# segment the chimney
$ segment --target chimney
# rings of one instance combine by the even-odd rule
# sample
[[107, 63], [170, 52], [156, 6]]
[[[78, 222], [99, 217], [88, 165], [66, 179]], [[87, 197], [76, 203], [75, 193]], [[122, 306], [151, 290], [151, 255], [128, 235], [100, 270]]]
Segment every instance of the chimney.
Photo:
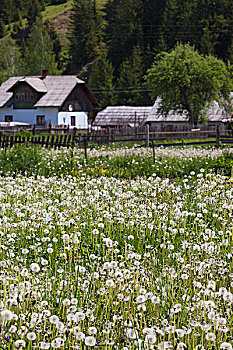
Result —
[[42, 72], [42, 79], [45, 79], [46, 78], [48, 74], [48, 70], [47, 69], [43, 69]]

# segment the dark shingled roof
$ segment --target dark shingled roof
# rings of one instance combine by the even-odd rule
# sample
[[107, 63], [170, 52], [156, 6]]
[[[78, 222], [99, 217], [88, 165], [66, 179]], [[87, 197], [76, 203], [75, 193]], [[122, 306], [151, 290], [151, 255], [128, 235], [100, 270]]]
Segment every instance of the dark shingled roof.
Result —
[[22, 82], [26, 82], [35, 90], [44, 94], [40, 99], [33, 107], [60, 107], [78, 83], [83, 85], [94, 105], [99, 105], [83, 80], [81, 80], [74, 75], [69, 75], [67, 76], [48, 76], [42, 80], [42, 77], [14, 77], [10, 78], [0, 86], [0, 107], [4, 107], [8, 105], [13, 95], [12, 91], [16, 85]]

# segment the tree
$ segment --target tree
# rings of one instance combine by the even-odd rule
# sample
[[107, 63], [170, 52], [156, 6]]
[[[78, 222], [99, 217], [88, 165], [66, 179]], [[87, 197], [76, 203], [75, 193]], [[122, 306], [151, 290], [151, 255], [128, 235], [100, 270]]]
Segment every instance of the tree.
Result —
[[[163, 40], [163, 35], [161, 30], [163, 21], [163, 17], [164, 11], [166, 7], [167, 0], [143, 0], [142, 4], [143, 8], [143, 16], [142, 20], [143, 25], [143, 29], [144, 47], [150, 46], [151, 51], [154, 47], [159, 48], [160, 45], [165, 46], [165, 41], [163, 44], [164, 38]], [[158, 51], [161, 52], [162, 50]]]
[[6, 37], [0, 41], [0, 84], [12, 76], [17, 75], [20, 73], [20, 53], [19, 49], [16, 45], [14, 40], [9, 37]]
[[193, 47], [188, 44], [178, 44], [170, 53], [164, 52], [157, 55], [151, 68], [149, 69], [145, 78], [148, 89], [151, 89], [151, 97], [154, 101], [159, 95], [161, 99], [159, 110], [160, 114], [166, 115], [172, 110], [180, 114], [186, 114], [191, 124], [195, 124], [203, 119], [209, 106], [216, 100], [221, 105], [230, 106], [230, 93], [232, 85], [231, 75], [224, 62], [210, 55], [206, 56], [200, 55]]
[[70, 18], [70, 27], [69, 42], [70, 40], [69, 51], [70, 58], [69, 69], [75, 73], [92, 60], [98, 55], [98, 48], [101, 41], [102, 25], [103, 21], [101, 15], [97, 9], [95, 0], [74, 0], [73, 9]]
[[132, 56], [125, 60], [120, 67], [119, 77], [117, 81], [117, 89], [121, 91], [118, 95], [118, 103], [121, 105], [139, 105], [143, 104], [144, 100], [145, 100], [142, 92], [143, 80], [143, 61], [141, 47], [137, 46], [133, 49]]
[[5, 33], [5, 26], [1, 18], [0, 21], [0, 39], [4, 37]]
[[27, 21], [29, 26], [32, 26], [36, 21], [36, 20], [40, 14], [42, 10], [42, 5], [39, 0], [34, 0], [33, 2], [31, 1], [28, 2], [27, 17], [26, 15]]
[[25, 53], [24, 62], [25, 63], [24, 68], [25, 75], [37, 75], [41, 74], [42, 69], [48, 69], [50, 74], [54, 74], [55, 75], [59, 73], [55, 59], [55, 55], [53, 49], [53, 42], [45, 25], [41, 22], [40, 18], [37, 18], [36, 23], [32, 27], [28, 39], [26, 43], [27, 49]]
[[185, 43], [189, 43], [196, 46], [201, 53], [206, 54], [213, 54], [226, 61], [227, 57], [227, 51], [229, 47], [232, 36], [232, 20], [233, 2], [228, 0], [167, 0], [165, 9], [163, 15], [162, 28], [163, 35], [166, 43], [169, 48], [173, 48], [176, 43], [180, 42]]
[[106, 23], [107, 21], [105, 32], [107, 42], [109, 49], [109, 56], [113, 64], [114, 68], [118, 69], [121, 63], [127, 59], [132, 53], [133, 49], [136, 45], [142, 46], [143, 42], [142, 15], [142, 0], [108, 0], [106, 6]]
[[114, 70], [112, 64], [107, 57], [107, 52], [104, 50], [95, 62], [94, 64], [89, 78], [88, 85], [95, 95], [101, 107], [104, 108], [109, 105], [115, 105], [116, 101], [116, 95], [114, 91], [114, 82], [113, 84], [114, 76]]
[[55, 55], [55, 59], [57, 64], [60, 70], [61, 66], [61, 48], [62, 48], [60, 39], [59, 38], [57, 33], [49, 20], [48, 19], [45, 23], [46, 30], [48, 33], [52, 41], [53, 45], [53, 51]]

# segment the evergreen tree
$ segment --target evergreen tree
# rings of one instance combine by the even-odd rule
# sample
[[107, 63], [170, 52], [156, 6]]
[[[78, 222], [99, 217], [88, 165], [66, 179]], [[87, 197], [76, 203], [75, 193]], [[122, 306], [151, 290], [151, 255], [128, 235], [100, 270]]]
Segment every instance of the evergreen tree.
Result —
[[106, 29], [106, 39], [109, 49], [109, 57], [110, 57], [114, 67], [118, 69], [120, 64], [125, 60], [126, 60], [128, 56], [132, 54], [133, 48], [137, 45], [143, 46], [142, 14], [142, 0], [108, 0], [106, 7], [106, 22], [107, 20]]
[[39, 0], [35, 0], [32, 2], [33, 1], [29, 1], [28, 6], [27, 17], [26, 15], [27, 21], [29, 26], [32, 26], [35, 22], [37, 17], [40, 15], [42, 8], [40, 3]]
[[48, 69], [51, 75], [55, 75], [59, 73], [55, 59], [55, 55], [53, 51], [53, 42], [45, 25], [41, 23], [41, 19], [37, 18], [36, 23], [32, 26], [27, 42], [27, 50], [25, 54], [24, 63], [24, 67], [25, 75], [40, 75], [43, 68], [44, 69]]
[[163, 30], [162, 28], [163, 35], [169, 48], [173, 48], [176, 43], [179, 42], [186, 43], [184, 42], [189, 42], [194, 45], [200, 38], [201, 29], [200, 22], [198, 24], [197, 15], [198, 6], [197, 0], [167, 0], [166, 7], [164, 11], [163, 22]]
[[6, 37], [0, 41], [0, 83], [1, 83], [6, 80], [10, 77], [13, 76], [20, 74], [20, 53], [18, 48], [14, 40], [9, 37]]
[[[166, 5], [167, 0], [144, 0], [142, 4], [143, 6], [143, 29], [144, 47], [150, 47], [150, 51], [151, 50], [155, 47], [161, 46], [162, 41], [164, 40], [162, 30], [163, 16]], [[163, 47], [164, 49], [164, 44]]]
[[72, 10], [70, 22], [70, 28], [69, 41], [70, 39], [69, 52], [70, 57], [69, 68], [70, 70], [75, 72], [80, 69], [94, 58], [95, 58], [98, 52], [98, 48], [101, 42], [102, 24], [102, 20], [101, 16], [99, 12], [96, 8], [96, 3], [92, 0], [74, 0], [73, 10]]
[[62, 45], [61, 47], [61, 42], [56, 31], [54, 29], [49, 20], [48, 19], [45, 23], [45, 26], [47, 31], [50, 36], [51, 39], [53, 43], [53, 51], [55, 55], [55, 59], [58, 65], [58, 66], [60, 70], [61, 60], [61, 51]]
[[119, 72], [119, 77], [117, 81], [117, 90], [119, 90], [118, 97], [118, 101], [117, 101], [119, 105], [140, 105], [145, 104], [146, 100], [143, 92], [143, 61], [142, 52], [139, 45], [134, 48], [132, 52], [132, 56], [128, 58], [121, 64]]
[[112, 64], [108, 59], [106, 49], [101, 54], [96, 60], [94, 64], [89, 78], [88, 85], [93, 92], [99, 103], [102, 109], [109, 105], [116, 105], [116, 95], [114, 91], [114, 70]]
[[206, 27], [203, 28], [203, 32], [199, 45], [200, 49], [200, 53], [201, 52], [206, 55], [210, 55], [210, 54], [214, 55], [215, 51], [215, 47], [218, 36], [218, 34], [216, 33], [211, 33], [211, 31], [207, 23]]
[[5, 34], [5, 26], [2, 19], [0, 19], [0, 38], [3, 38]]
[[206, 54], [212, 53], [226, 60], [227, 58], [227, 52], [231, 44], [232, 31], [233, 19], [232, 21], [233, 5], [232, 1], [226, 0], [167, 0], [167, 2], [163, 17], [163, 28], [162, 30], [164, 38], [169, 49], [173, 48], [177, 42], [188, 43], [194, 44], [200, 51]]

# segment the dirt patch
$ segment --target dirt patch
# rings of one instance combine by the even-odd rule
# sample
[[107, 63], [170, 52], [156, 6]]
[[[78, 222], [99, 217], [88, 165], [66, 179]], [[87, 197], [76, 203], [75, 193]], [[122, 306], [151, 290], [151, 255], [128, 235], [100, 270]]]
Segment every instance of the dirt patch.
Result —
[[67, 33], [68, 31], [69, 23], [69, 19], [71, 12], [71, 10], [67, 10], [67, 11], [61, 14], [56, 17], [51, 19], [51, 22], [55, 30], [59, 33], [59, 32], [63, 34], [63, 35]]

